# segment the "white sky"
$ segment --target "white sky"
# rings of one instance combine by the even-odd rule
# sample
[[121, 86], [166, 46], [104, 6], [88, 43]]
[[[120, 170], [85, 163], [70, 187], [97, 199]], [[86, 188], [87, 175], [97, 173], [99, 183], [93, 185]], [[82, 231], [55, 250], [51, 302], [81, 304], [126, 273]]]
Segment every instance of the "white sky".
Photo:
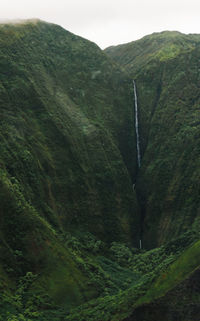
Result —
[[140, 38], [151, 33], [166, 30], [175, 30], [186, 33], [200, 33], [200, 0], [0, 0], [0, 20], [9, 19], [16, 19], [37, 18], [60, 25], [66, 29], [72, 32], [95, 42], [102, 48], [112, 45], [129, 42]]

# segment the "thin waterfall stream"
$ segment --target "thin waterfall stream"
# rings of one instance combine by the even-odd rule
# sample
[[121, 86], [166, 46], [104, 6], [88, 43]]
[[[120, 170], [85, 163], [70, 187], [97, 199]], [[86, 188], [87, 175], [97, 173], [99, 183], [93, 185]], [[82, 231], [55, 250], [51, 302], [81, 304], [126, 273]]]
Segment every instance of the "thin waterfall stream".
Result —
[[[137, 157], [137, 164], [139, 169], [141, 165], [141, 159], [140, 144], [139, 127], [138, 114], [138, 110], [137, 93], [135, 80], [133, 80], [134, 95], [135, 119], [135, 125], [136, 139]], [[142, 227], [141, 229], [141, 238], [139, 242], [139, 248], [142, 249]], [[135, 184], [133, 184], [133, 189], [135, 188]]]
[[133, 81], [134, 92], [135, 104], [135, 124], [136, 138], [137, 154], [137, 159], [138, 167], [139, 169], [141, 165], [141, 161], [140, 144], [139, 129], [138, 114], [138, 110], [137, 95], [136, 84], [134, 80]]

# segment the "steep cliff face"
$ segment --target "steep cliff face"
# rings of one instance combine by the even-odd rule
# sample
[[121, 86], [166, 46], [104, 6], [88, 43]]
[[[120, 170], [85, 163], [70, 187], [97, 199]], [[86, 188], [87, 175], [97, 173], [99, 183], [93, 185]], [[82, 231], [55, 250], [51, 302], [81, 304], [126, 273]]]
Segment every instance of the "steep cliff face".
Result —
[[144, 246], [148, 248], [154, 247], [163, 243], [193, 227], [194, 229], [198, 228], [199, 212], [200, 173], [199, 169], [200, 153], [199, 149], [200, 137], [199, 121], [200, 117], [199, 105], [200, 101], [200, 80], [199, 76], [200, 38], [197, 34], [188, 36], [175, 32], [164, 32], [159, 34], [154, 34], [132, 43], [115, 47], [108, 48], [106, 52], [125, 67], [136, 81], [137, 86], [140, 124], [140, 134], [142, 146], [142, 164], [137, 183], [137, 190], [143, 209], [143, 228]]
[[[0, 26], [0, 224], [0, 320], [54, 320], [84, 321], [161, 320], [192, 320], [200, 317], [198, 288], [200, 263], [199, 194], [199, 145], [200, 141], [199, 120], [200, 79], [199, 75], [200, 39], [199, 35], [186, 36], [176, 32], [166, 32], [145, 37], [139, 41], [106, 50], [123, 68], [114, 62], [94, 44], [70, 33], [55, 25], [33, 20], [21, 24]], [[134, 110], [133, 78], [136, 82], [139, 113], [139, 126], [142, 160], [139, 170], [137, 164]], [[143, 249], [139, 249], [141, 226], [143, 234]], [[134, 191], [131, 183], [136, 182]], [[140, 203], [140, 209], [136, 197]]]
[[15, 178], [15, 183], [19, 185], [26, 200], [32, 204], [37, 211], [51, 223], [60, 228], [79, 225], [84, 226], [91, 230], [95, 227], [97, 234], [102, 235], [106, 239], [110, 237], [129, 238], [128, 225], [133, 214], [132, 209], [133, 199], [127, 166], [134, 173], [134, 133], [132, 123], [132, 99], [127, 76], [108, 60], [96, 45], [69, 33], [60, 27], [40, 22], [30, 23], [23, 25], [12, 26], [6, 25], [1, 27], [1, 142], [1, 155], [2, 169], [7, 175], [8, 179]]
[[[73, 235], [90, 232], [98, 239], [104, 242], [120, 241], [138, 245], [138, 222], [134, 217], [137, 210], [137, 203], [132, 189], [131, 178], [135, 172], [135, 161], [134, 132], [132, 124], [133, 110], [132, 94], [129, 83], [129, 77], [124, 73], [94, 44], [70, 33], [58, 26], [38, 21], [29, 21], [21, 24], [0, 26], [0, 141], [0, 215], [1, 225], [0, 229], [1, 247], [2, 287], [10, 279], [23, 276], [28, 270], [40, 275], [42, 287], [59, 302], [67, 295], [68, 306], [87, 300], [89, 276], [78, 267], [80, 264], [64, 245], [67, 233]], [[91, 298], [96, 292], [94, 285], [91, 289]]]

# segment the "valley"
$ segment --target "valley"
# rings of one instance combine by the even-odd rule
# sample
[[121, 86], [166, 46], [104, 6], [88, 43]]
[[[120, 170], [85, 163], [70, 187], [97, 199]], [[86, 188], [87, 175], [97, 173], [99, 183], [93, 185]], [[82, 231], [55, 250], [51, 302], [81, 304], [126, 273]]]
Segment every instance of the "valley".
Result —
[[200, 44], [200, 35], [186, 35], [176, 32], [165, 32], [152, 34], [132, 43], [107, 48], [104, 52], [95, 44], [71, 33], [56, 25], [37, 20], [28, 20], [21, 24], [0, 24], [0, 223], [0, 320], [17, 321], [24, 320], [87, 321], [161, 321], [198, 321], [200, 317], [199, 285], [200, 253], [200, 148], [200, 76], [199, 72]]

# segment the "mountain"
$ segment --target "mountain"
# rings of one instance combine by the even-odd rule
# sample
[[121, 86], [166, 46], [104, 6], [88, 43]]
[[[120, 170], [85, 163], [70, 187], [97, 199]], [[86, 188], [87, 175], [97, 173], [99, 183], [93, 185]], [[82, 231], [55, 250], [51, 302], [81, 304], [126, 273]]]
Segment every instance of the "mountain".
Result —
[[[195, 286], [199, 281], [199, 245], [198, 241], [199, 237], [200, 197], [200, 149], [200, 112], [199, 108], [200, 96], [199, 62], [200, 52], [200, 35], [185, 35], [178, 32], [170, 32], [166, 31], [147, 36], [137, 41], [114, 47], [109, 47], [105, 51], [114, 61], [119, 63], [135, 81], [137, 89], [139, 116], [139, 130], [142, 155], [141, 167], [137, 173], [136, 192], [141, 208], [143, 246], [148, 249], [171, 243], [174, 249], [178, 246], [185, 248], [180, 257], [153, 281], [145, 295], [133, 304], [132, 308], [133, 312], [126, 320], [176, 320], [199, 320], [200, 314], [198, 297], [199, 289]], [[192, 245], [188, 249], [188, 238]]]
[[183, 233], [192, 228], [198, 229], [200, 203], [199, 194], [200, 186], [199, 151], [200, 138], [199, 134], [200, 116], [199, 106], [200, 98], [199, 90], [200, 86], [199, 69], [200, 35], [186, 35], [176, 32], [163, 32], [153, 34], [131, 43], [115, 47], [108, 48], [106, 51], [114, 60], [119, 62], [130, 74], [136, 81], [138, 97], [140, 130], [142, 157], [142, 166], [138, 176], [138, 193], [141, 200], [144, 223], [143, 230], [143, 235], [145, 247], [150, 247], [160, 245]]
[[[176, 32], [166, 32], [154, 34], [132, 43], [108, 48], [103, 53], [94, 43], [73, 34], [56, 25], [35, 19], [21, 22], [0, 25], [0, 228], [0, 320], [78, 321], [139, 321], [148, 320], [197, 321], [200, 317], [199, 285], [200, 255], [199, 202], [199, 79], [200, 35], [186, 35]], [[139, 116], [139, 131], [141, 155], [141, 168], [137, 163], [137, 138], [135, 132], [135, 110], [133, 79], [136, 85]]]
[[84, 247], [84, 243], [90, 242], [90, 248], [103, 243], [105, 248], [115, 241], [138, 245], [139, 223], [136, 214], [138, 207], [131, 180], [136, 170], [135, 161], [135, 142], [133, 122], [133, 101], [129, 77], [94, 44], [67, 31], [58, 26], [37, 20], [32, 20], [17, 24], [4, 24], [0, 26], [0, 140], [0, 184], [1, 224], [0, 228], [1, 288], [13, 291], [28, 273], [30, 278], [37, 274], [37, 278], [34, 284], [36, 293], [48, 294], [58, 304], [65, 302], [68, 307], [82, 303], [98, 294], [100, 287], [93, 281], [80, 254], [73, 254], [68, 247]]

